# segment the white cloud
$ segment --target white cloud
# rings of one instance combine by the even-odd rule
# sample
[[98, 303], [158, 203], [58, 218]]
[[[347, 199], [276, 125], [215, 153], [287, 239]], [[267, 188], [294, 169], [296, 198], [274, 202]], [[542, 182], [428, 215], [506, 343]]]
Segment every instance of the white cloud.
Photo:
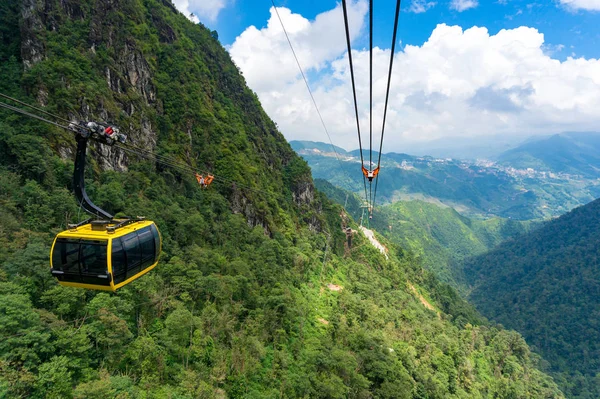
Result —
[[462, 12], [469, 9], [478, 7], [478, 0], [452, 0], [450, 4], [450, 8], [459, 11], [457, 12]]
[[566, 6], [574, 10], [580, 9], [596, 11], [600, 11], [600, 0], [559, 0], [561, 4]]
[[425, 12], [436, 5], [436, 2], [424, 0], [412, 0], [410, 7], [409, 6], [409, 11], [415, 13], [421, 13]]
[[216, 21], [219, 13], [226, 5], [226, 0], [173, 0], [173, 3], [178, 10], [191, 20], [196, 23], [200, 22], [200, 20], [212, 22]]
[[560, 0], [560, 4], [568, 7], [574, 10], [580, 9], [585, 10], [600, 11], [600, 0]]
[[[271, 16], [266, 27], [260, 30], [253, 26], [249, 27], [238, 37], [229, 49], [234, 60], [241, 69], [250, 87], [260, 93], [279, 89], [284, 83], [288, 84], [299, 79], [299, 72], [280, 23], [273, 7], [270, 8]], [[302, 66], [305, 71], [325, 69], [327, 63], [340, 55], [347, 47], [341, 5], [334, 9], [320, 14], [312, 22], [298, 14], [292, 13], [288, 8], [279, 7], [278, 11]], [[357, 37], [362, 28], [368, 7], [366, 1], [362, 0], [355, 3], [349, 2], [348, 15], [351, 38]]]
[[[453, 136], [474, 137], [502, 134], [546, 134], [570, 130], [582, 131], [599, 129], [600, 120], [600, 60], [580, 58], [553, 59], [542, 33], [533, 28], [524, 27], [501, 31], [491, 36], [486, 28], [475, 27], [464, 30], [460, 27], [441, 24], [435, 28], [426, 42], [419, 46], [407, 46], [395, 55], [385, 142], [386, 151], [400, 151], [407, 142], [424, 141]], [[288, 139], [327, 140], [279, 24], [272, 11], [267, 27], [261, 30], [251, 27], [238, 37], [231, 48], [232, 57], [243, 72], [251, 88], [256, 91], [266, 111], [278, 124]], [[358, 148], [351, 87], [341, 11], [338, 7], [310, 21], [285, 9], [280, 9], [301, 63], [309, 74], [314, 95], [335, 144], [349, 149]], [[390, 50], [374, 48], [374, 143], [379, 142]], [[354, 49], [353, 54], [363, 140], [368, 140], [368, 49]], [[352, 7], [352, 32], [355, 37], [363, 26], [366, 8], [364, 3], [354, 3]]]

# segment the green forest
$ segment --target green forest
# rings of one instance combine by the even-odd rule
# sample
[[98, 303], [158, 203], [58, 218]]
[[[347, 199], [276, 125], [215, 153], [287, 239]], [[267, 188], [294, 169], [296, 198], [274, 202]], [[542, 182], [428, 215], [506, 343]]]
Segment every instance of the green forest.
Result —
[[552, 371], [569, 397], [590, 399], [600, 397], [600, 331], [598, 327], [598, 308], [600, 304], [598, 249], [600, 242], [600, 201], [596, 200], [544, 225], [539, 229], [518, 239], [504, 243], [489, 253], [465, 261], [465, 274], [473, 288], [469, 298], [484, 314], [508, 327], [520, 331], [536, 352], [540, 353], [548, 363], [547, 368]]
[[172, 156], [196, 169], [213, 171], [218, 178], [208, 190], [201, 190], [194, 177], [152, 161], [98, 145], [90, 147], [86, 182], [89, 194], [99, 206], [114, 213], [143, 215], [156, 222], [163, 236], [163, 251], [158, 268], [113, 294], [59, 286], [50, 274], [49, 255], [52, 238], [68, 224], [86, 218], [71, 193], [74, 145], [73, 134], [24, 116], [0, 111], [0, 398], [560, 398], [565, 397], [550, 377], [539, 370], [540, 361], [518, 333], [491, 325], [462, 300], [454, 290], [434, 277], [411, 252], [380, 238], [390, 251], [387, 260], [358, 233], [349, 249], [342, 231], [342, 209], [314, 189], [309, 167], [294, 152], [262, 108], [213, 32], [184, 18], [167, 0], [45, 1], [8, 0], [0, 4], [0, 91], [72, 120], [103, 120], [118, 125], [131, 141], [158, 154]]
[[[363, 216], [364, 222], [378, 231], [390, 241], [412, 254], [416, 258], [441, 281], [450, 285], [465, 295], [469, 292], [469, 285], [463, 273], [464, 260], [485, 253], [503, 242], [534, 230], [543, 223], [535, 220], [527, 221], [493, 218], [483, 220], [464, 217], [452, 208], [423, 201], [414, 201], [402, 201], [375, 208], [373, 220]], [[323, 179], [315, 179], [315, 185], [333, 201], [345, 206], [346, 211], [358, 221], [362, 215], [361, 202], [355, 194], [336, 187]]]

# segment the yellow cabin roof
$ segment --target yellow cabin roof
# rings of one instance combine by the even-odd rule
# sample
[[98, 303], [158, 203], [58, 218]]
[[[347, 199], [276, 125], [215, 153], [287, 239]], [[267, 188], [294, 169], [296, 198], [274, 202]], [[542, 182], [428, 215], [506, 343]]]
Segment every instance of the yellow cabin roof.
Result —
[[[129, 233], [154, 224], [154, 222], [147, 220], [134, 222], [118, 229], [111, 233], [105, 230], [92, 230], [92, 224], [86, 224], [74, 229], [70, 230], [66, 230], [58, 234], [56, 238], [86, 239], [94, 239], [92, 240], [107, 239], [105, 240], [121, 237]], [[116, 223], [111, 223], [106, 226], [114, 226]]]

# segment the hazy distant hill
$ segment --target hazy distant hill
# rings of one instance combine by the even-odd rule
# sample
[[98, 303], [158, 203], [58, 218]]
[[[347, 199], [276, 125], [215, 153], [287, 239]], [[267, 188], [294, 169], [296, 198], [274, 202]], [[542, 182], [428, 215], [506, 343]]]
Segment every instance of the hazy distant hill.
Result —
[[600, 177], [600, 133], [564, 133], [538, 139], [533, 139], [513, 149], [506, 151], [497, 158], [499, 162], [517, 168], [532, 168], [596, 178]]
[[[512, 241], [507, 241], [491, 252], [468, 261], [464, 270], [467, 278], [473, 288], [470, 298], [485, 315], [522, 333], [528, 342], [550, 362], [552, 371], [571, 374], [569, 384], [562, 386], [571, 397], [600, 398], [600, 381], [598, 377], [600, 370], [600, 200], [596, 200], [544, 225], [539, 229]], [[586, 380], [581, 381], [576, 372], [585, 376]]]
[[[377, 193], [377, 200], [379, 204], [391, 203], [401, 200], [421, 200], [451, 206], [463, 215], [479, 217], [491, 217], [496, 216], [524, 220], [562, 215], [577, 206], [587, 203], [600, 196], [599, 182], [588, 175], [559, 173], [550, 173], [548, 168], [535, 168], [529, 171], [530, 163], [520, 168], [490, 161], [471, 162], [445, 158], [419, 157], [405, 154], [390, 153], [382, 155], [382, 166]], [[324, 179], [338, 187], [357, 193], [365, 192], [360, 168], [360, 155], [358, 151], [338, 151], [340, 163], [328, 143], [291, 142], [292, 147], [309, 163], [314, 177]], [[515, 153], [514, 158], [518, 159], [519, 155]]]

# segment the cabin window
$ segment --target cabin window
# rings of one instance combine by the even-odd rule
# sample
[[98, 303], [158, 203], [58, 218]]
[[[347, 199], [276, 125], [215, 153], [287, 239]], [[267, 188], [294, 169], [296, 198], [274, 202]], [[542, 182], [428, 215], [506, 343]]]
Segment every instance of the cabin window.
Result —
[[125, 280], [126, 279], [127, 265], [125, 253], [123, 246], [123, 242], [122, 238], [117, 238], [112, 240], [112, 260], [111, 262], [114, 282], [117, 284]]
[[123, 238], [123, 246], [125, 251], [127, 262], [127, 276], [130, 277], [140, 272], [141, 259], [141, 255], [139, 241], [136, 232], [129, 234]]
[[160, 238], [158, 230], [155, 225], [151, 225], [150, 227], [152, 234], [154, 238], [154, 246], [155, 252], [154, 261], [156, 262], [158, 259], [160, 252], [161, 247]]
[[149, 227], [144, 229], [139, 231], [138, 234], [140, 245], [142, 257], [142, 268], [150, 267], [154, 262], [155, 257], [154, 238]]
[[110, 280], [107, 268], [107, 241], [99, 240], [86, 240], [58, 238], [54, 246], [54, 250], [52, 256], [52, 262], [53, 270], [57, 272], [55, 276], [61, 281], [82, 283], [100, 285], [110, 285]]

